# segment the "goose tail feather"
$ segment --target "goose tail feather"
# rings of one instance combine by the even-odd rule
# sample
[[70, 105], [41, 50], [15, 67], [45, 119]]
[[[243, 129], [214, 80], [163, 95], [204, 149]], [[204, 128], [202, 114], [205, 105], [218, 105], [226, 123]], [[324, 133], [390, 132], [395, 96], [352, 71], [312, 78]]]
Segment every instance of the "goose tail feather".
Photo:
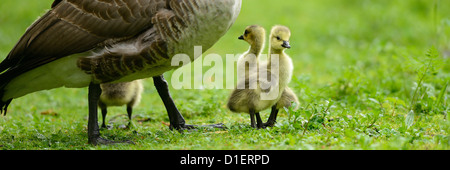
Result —
[[0, 115], [6, 115], [7, 109], [12, 100], [13, 99], [8, 99], [4, 101], [3, 99], [5, 94], [5, 89], [4, 89], [6, 85], [7, 85], [9, 81], [5, 75], [7, 73], [4, 73], [0, 74]]
[[2, 115], [6, 116], [8, 107], [12, 100], [13, 99], [8, 99], [10, 100], [4, 101], [0, 100], [0, 115]]

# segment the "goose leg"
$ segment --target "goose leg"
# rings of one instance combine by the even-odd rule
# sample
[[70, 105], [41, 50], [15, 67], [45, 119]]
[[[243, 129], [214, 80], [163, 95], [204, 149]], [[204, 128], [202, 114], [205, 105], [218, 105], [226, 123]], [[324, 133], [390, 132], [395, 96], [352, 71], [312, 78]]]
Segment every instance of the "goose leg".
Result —
[[276, 108], [276, 106], [275, 104], [272, 108], [271, 113], [269, 117], [267, 122], [265, 124], [264, 122], [264, 127], [274, 127], [274, 126], [276, 122], [277, 115], [279, 111], [280, 110]]
[[195, 129], [197, 127], [210, 127], [223, 129], [227, 128], [222, 124], [208, 125], [201, 126], [195, 125], [189, 125], [185, 124], [185, 120], [177, 108], [170, 94], [168, 84], [163, 75], [158, 76], [154, 77], [153, 76], [154, 84], [167, 110], [170, 122], [170, 129], [183, 130]]
[[93, 145], [106, 144], [127, 143], [134, 143], [130, 141], [125, 141], [119, 142], [115, 141], [111, 141], [100, 137], [100, 133], [98, 123], [98, 104], [101, 93], [101, 89], [99, 84], [90, 83], [89, 87], [88, 98], [89, 111], [88, 128], [88, 143]]

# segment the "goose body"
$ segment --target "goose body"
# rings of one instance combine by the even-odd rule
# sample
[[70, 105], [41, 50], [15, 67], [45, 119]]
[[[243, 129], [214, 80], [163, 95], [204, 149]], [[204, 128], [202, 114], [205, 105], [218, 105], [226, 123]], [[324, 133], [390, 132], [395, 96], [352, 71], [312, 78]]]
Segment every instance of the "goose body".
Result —
[[0, 66], [0, 98], [3, 103], [9, 100], [20, 97], [33, 92], [61, 87], [77, 88], [86, 87], [92, 82], [96, 83], [123, 82], [160, 75], [165, 72], [176, 68], [171, 65], [171, 58], [176, 54], [187, 54], [194, 61], [200, 54], [194, 54], [194, 46], [201, 44], [204, 52], [208, 49], [224, 35], [234, 22], [240, 11], [241, 0], [219, 0], [215, 1], [205, 0], [124, 0], [120, 1], [106, 0], [57, 0], [53, 5], [52, 9], [30, 26], [22, 37]]
[[12, 100], [33, 92], [61, 87], [78, 88], [89, 86], [89, 117], [88, 130], [89, 142], [95, 144], [104, 140], [99, 137], [96, 119], [96, 107], [101, 91], [99, 84], [124, 82], [151, 77], [155, 80], [155, 85], [165, 105], [171, 120], [171, 126], [180, 129], [188, 127], [173, 102], [162, 74], [177, 67], [171, 66], [171, 58], [177, 54], [187, 54], [193, 62], [201, 53], [194, 53], [194, 46], [202, 46], [203, 52], [207, 50], [212, 46], [227, 32], [239, 15], [241, 6], [241, 0], [55, 0], [51, 9], [31, 25], [8, 55], [0, 64], [0, 113], [6, 114], [8, 106]]
[[107, 108], [113, 106], [121, 106], [126, 105], [127, 111], [128, 116], [131, 124], [132, 112], [133, 108], [137, 106], [140, 102], [141, 98], [141, 94], [143, 91], [143, 87], [142, 80], [135, 80], [131, 82], [109, 83], [101, 84], [100, 86], [102, 90], [102, 94], [100, 95], [100, 99], [98, 104], [101, 109], [103, 118], [102, 128], [106, 128], [106, 123]]

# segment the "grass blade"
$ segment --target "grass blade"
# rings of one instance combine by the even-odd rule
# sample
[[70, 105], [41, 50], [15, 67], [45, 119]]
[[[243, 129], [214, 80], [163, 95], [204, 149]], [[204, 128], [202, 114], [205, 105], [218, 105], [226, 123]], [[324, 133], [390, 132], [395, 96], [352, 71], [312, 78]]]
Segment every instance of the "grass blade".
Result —
[[414, 124], [414, 116], [415, 114], [413, 110], [410, 110], [406, 117], [405, 122], [406, 125], [408, 129]]
[[439, 95], [438, 100], [436, 102], [435, 106], [440, 106], [440, 104], [441, 104], [445, 94], [447, 90], [447, 88], [449, 84], [448, 80], [446, 84], [444, 87], [441, 91]]

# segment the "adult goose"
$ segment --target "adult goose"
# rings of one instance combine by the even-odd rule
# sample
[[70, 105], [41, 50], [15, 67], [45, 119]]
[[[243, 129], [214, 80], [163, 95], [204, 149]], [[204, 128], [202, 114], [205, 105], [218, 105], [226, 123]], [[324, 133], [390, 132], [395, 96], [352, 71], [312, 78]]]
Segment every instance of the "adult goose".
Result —
[[[194, 46], [202, 46], [203, 52], [210, 48], [228, 31], [239, 15], [241, 6], [241, 0], [55, 0], [51, 9], [29, 27], [12, 50], [0, 65], [0, 109], [2, 113], [6, 114], [8, 106], [12, 100], [33, 92], [61, 87], [76, 88], [89, 87], [88, 99], [89, 103], [88, 140], [90, 144], [107, 144], [113, 142], [100, 137], [97, 119], [97, 106], [101, 92], [100, 83], [123, 82], [144, 78], [153, 77], [155, 86], [165, 106], [169, 116], [171, 129], [188, 129], [196, 126], [186, 125], [184, 119], [176, 107], [168, 90], [168, 85], [162, 74], [167, 71], [178, 68], [171, 65], [171, 58], [177, 54], [187, 54], [193, 61], [202, 54], [194, 53]], [[221, 127], [221, 124], [212, 126]]]

